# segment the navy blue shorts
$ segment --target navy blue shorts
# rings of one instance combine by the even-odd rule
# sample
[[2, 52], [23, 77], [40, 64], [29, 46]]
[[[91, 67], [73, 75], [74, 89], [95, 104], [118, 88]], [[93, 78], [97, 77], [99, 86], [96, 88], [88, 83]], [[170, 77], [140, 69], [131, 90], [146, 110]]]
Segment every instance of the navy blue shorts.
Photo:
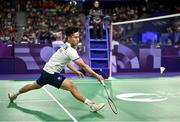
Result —
[[41, 76], [37, 79], [36, 83], [41, 86], [48, 84], [53, 86], [59, 89], [62, 83], [66, 78], [67, 77], [65, 77], [62, 75], [61, 75], [58, 73], [51, 74], [43, 70], [41, 73]]

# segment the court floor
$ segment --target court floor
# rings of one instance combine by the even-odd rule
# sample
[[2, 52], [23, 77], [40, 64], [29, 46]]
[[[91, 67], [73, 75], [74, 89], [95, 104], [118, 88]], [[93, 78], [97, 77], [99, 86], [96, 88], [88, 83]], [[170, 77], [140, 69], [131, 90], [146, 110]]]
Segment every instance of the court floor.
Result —
[[114, 114], [109, 107], [106, 99], [106, 95], [102, 85], [98, 83], [98, 81], [92, 78], [76, 79], [72, 79], [77, 86], [80, 91], [89, 98], [97, 102], [104, 102], [107, 104], [103, 109], [96, 113], [91, 113], [86, 105], [81, 103], [73, 98], [69, 92], [62, 90], [58, 90], [50, 86], [45, 86], [41, 89], [32, 91], [25, 94], [20, 95], [17, 100], [13, 103], [10, 104], [6, 93], [14, 91], [24, 84], [33, 81], [23, 80], [0, 80], [0, 121], [56, 121], [69, 122], [73, 121], [78, 122], [98, 122], [127, 121], [172, 121], [180, 122], [180, 76], [156, 77], [152, 77], [120, 78], [116, 78], [112, 80], [106, 81], [106, 85], [108, 89], [111, 96], [116, 104], [118, 110], [118, 114]]

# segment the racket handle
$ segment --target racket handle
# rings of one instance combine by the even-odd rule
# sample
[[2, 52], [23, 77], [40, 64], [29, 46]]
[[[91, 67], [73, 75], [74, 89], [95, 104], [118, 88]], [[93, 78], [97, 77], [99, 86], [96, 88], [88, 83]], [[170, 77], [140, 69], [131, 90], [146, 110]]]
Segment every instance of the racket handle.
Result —
[[104, 80], [101, 80], [102, 85], [105, 86]]

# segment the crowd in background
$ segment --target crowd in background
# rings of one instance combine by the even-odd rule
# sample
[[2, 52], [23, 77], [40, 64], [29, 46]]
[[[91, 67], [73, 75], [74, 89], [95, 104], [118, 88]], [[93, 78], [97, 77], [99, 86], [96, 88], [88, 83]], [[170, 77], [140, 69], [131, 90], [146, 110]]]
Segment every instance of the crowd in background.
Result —
[[[55, 0], [29, 0], [25, 1], [23, 0], [19, 0], [18, 4], [12, 3], [12, 0], [0, 0], [1, 4], [0, 9], [0, 42], [8, 42], [12, 41], [16, 43], [31, 43], [35, 44], [46, 43], [52, 43], [53, 40], [60, 40], [64, 41], [64, 36], [63, 32], [66, 27], [75, 25], [79, 27], [82, 35], [80, 40], [84, 39], [85, 31], [85, 24], [88, 8], [83, 8], [83, 3], [77, 5], [73, 5], [67, 2], [59, 2]], [[111, 22], [120, 22], [130, 20], [134, 20], [149, 17], [153, 12], [153, 16], [159, 16], [159, 13], [166, 14], [176, 13], [180, 12], [180, 6], [174, 4], [174, 7], [170, 8], [162, 4], [158, 4], [152, 3], [154, 4], [141, 4], [143, 5], [135, 4], [131, 5], [127, 4], [118, 5], [112, 8], [105, 7], [101, 7], [104, 13], [104, 16], [111, 16]], [[122, 38], [124, 33], [125, 33], [125, 29], [131, 31], [134, 25], [130, 24], [127, 28], [122, 27], [118, 27], [118, 28], [114, 30], [114, 34], [113, 35], [116, 41], [120, 43], [132, 43], [132, 37], [126, 34], [126, 38]], [[20, 11], [26, 13], [26, 24], [23, 28], [23, 33], [21, 39], [18, 38], [18, 34], [16, 22], [16, 13]], [[179, 20], [174, 23], [165, 29], [168, 33], [176, 32], [180, 32], [180, 24]], [[63, 35], [55, 39], [52, 35], [53, 32], [59, 32]], [[100, 3], [100, 7], [103, 3]]]
[[5, 41], [14, 41], [15, 39], [16, 37], [17, 39], [17, 34], [15, 22], [15, 15], [16, 13], [15, 8], [13, 8], [11, 7], [9, 2], [2, 0], [0, 0], [1, 5], [0, 8], [0, 40]]

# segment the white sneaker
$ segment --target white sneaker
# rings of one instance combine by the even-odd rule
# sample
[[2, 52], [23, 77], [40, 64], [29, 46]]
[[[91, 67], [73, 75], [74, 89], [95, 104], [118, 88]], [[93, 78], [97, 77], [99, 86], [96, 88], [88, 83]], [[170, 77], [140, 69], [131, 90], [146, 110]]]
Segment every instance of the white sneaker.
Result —
[[10, 100], [10, 102], [13, 102], [17, 97], [18, 96], [14, 93], [8, 93], [8, 96]]
[[99, 111], [101, 109], [106, 105], [103, 103], [97, 103], [93, 102], [91, 106], [90, 104], [90, 111], [93, 112]]

